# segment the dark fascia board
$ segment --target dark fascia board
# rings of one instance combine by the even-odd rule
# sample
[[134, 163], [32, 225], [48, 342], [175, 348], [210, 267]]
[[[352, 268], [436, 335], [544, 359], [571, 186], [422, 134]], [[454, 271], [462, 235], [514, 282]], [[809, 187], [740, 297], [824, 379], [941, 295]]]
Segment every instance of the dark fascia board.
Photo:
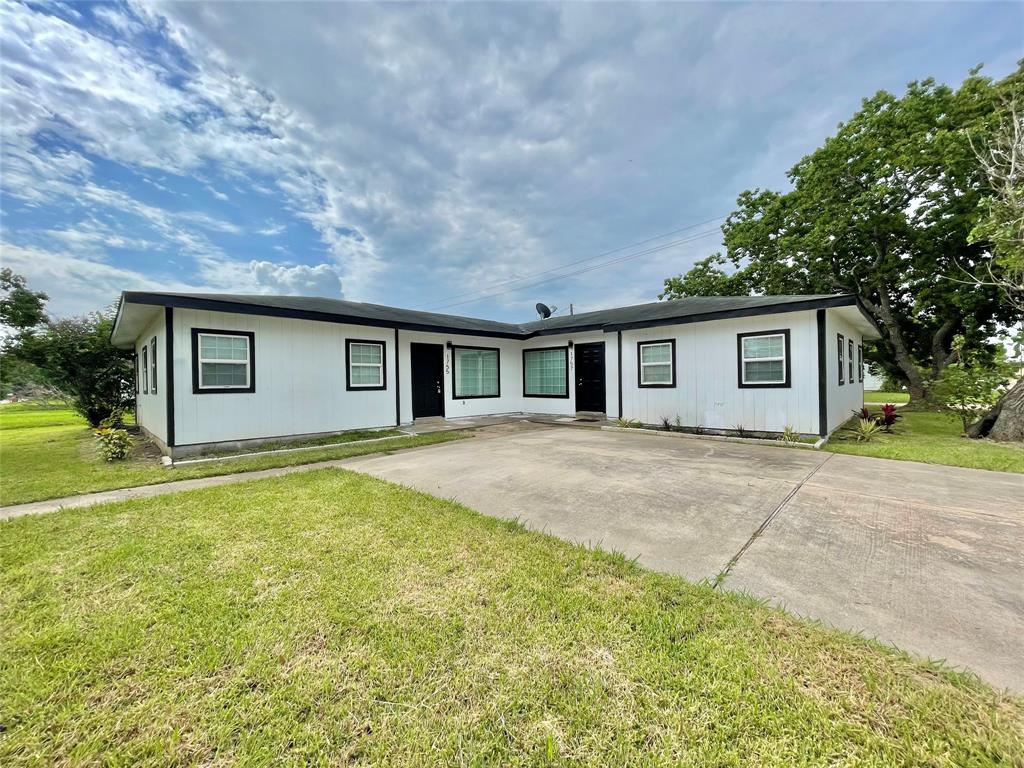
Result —
[[616, 324], [607, 324], [588, 322], [575, 325], [518, 332], [478, 330], [423, 323], [401, 322], [287, 308], [233, 302], [199, 297], [170, 295], [146, 292], [125, 291], [122, 295], [114, 325], [115, 332], [125, 304], [130, 303], [307, 320], [374, 327], [395, 328], [403, 330], [525, 340], [541, 336], [562, 335], [592, 331], [613, 332], [671, 325], [678, 325], [717, 320], [848, 306], [857, 306], [865, 317], [878, 330], [876, 322], [854, 295], [840, 295], [823, 299], [811, 299], [781, 304], [774, 304]]
[[369, 318], [278, 307], [274, 307], [194, 297], [165, 295], [139, 292], [124, 292], [122, 306], [126, 303], [147, 304], [230, 313], [277, 317], [373, 327], [394, 328], [404, 330], [516, 339], [524, 338], [524, 334], [518, 333], [484, 330], [476, 330], [438, 325], [380, 320]]
[[607, 332], [622, 330], [630, 330], [671, 325], [678, 325], [717, 320], [747, 317], [858, 305], [857, 298], [847, 295], [822, 299], [813, 299], [783, 304], [775, 304], [718, 311], [677, 317], [618, 324], [609, 324], [601, 327]]

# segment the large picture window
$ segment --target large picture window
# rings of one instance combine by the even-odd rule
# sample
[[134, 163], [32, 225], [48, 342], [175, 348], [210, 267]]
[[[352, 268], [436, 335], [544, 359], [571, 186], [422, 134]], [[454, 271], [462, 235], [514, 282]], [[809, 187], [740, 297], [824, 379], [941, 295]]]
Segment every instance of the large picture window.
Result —
[[386, 346], [383, 341], [367, 340], [346, 340], [347, 390], [381, 390], [386, 389], [385, 353]]
[[563, 347], [523, 350], [523, 395], [529, 397], [568, 398], [568, 347]]
[[255, 392], [254, 349], [254, 333], [192, 328], [193, 393]]
[[486, 348], [454, 346], [452, 351], [454, 360], [453, 399], [462, 399], [496, 397], [500, 396], [500, 367], [499, 350], [495, 348]]
[[837, 334], [838, 350], [838, 356], [837, 360], [838, 364], [838, 385], [844, 385], [845, 381], [844, 377], [845, 363], [845, 340], [842, 334]]
[[738, 383], [741, 388], [784, 388], [790, 386], [790, 365], [789, 346], [790, 334], [788, 329], [738, 334], [738, 354], [739, 358]]
[[660, 341], [638, 342], [638, 386], [642, 388], [670, 388], [675, 386], [675, 340], [661, 340]]

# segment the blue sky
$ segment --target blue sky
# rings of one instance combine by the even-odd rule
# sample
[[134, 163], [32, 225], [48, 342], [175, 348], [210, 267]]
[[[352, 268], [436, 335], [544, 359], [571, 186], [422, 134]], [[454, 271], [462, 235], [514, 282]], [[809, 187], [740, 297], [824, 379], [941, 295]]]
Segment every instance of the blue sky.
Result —
[[537, 300], [582, 311], [655, 299], [664, 279], [720, 247], [719, 223], [744, 188], [786, 186], [785, 172], [857, 108], [861, 97], [926, 77], [957, 84], [979, 62], [992, 77], [1006, 75], [1024, 53], [1024, 4], [951, 3], [863, 4], [369, 4], [365, 3], [2, 4], [0, 11], [0, 107], [2, 111], [0, 259], [50, 294], [55, 315], [102, 308], [125, 289], [311, 294], [509, 320], [530, 320]]

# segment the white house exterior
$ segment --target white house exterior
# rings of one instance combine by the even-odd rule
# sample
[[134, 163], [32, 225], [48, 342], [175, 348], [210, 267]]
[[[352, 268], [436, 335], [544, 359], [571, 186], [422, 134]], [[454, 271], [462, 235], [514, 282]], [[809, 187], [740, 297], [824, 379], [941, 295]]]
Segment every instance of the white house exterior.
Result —
[[584, 411], [656, 424], [665, 418], [694, 429], [777, 433], [789, 426], [806, 435], [828, 435], [863, 402], [863, 341], [879, 334], [852, 295], [689, 298], [560, 317], [517, 325], [321, 298], [125, 292], [122, 296], [111, 341], [136, 352], [138, 423], [169, 455], [181, 455], [212, 447], [407, 424], [423, 418], [520, 413], [571, 415]]

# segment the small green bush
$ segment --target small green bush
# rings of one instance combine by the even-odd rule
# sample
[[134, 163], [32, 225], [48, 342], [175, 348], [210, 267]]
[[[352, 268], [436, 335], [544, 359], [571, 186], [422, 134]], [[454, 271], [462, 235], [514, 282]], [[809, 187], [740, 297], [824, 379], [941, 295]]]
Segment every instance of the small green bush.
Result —
[[884, 429], [874, 419], [864, 418], [860, 418], [856, 426], [848, 430], [857, 442], [871, 442], [875, 440]]
[[102, 427], [95, 432], [100, 444], [100, 452], [106, 461], [123, 460], [130, 454], [134, 441], [125, 429]]
[[640, 428], [644, 425], [638, 420], [634, 419], [630, 419], [619, 417], [615, 422], [616, 426], [623, 428]]
[[786, 425], [782, 434], [779, 438], [780, 441], [787, 443], [796, 443], [800, 442], [801, 434], [790, 425]]

